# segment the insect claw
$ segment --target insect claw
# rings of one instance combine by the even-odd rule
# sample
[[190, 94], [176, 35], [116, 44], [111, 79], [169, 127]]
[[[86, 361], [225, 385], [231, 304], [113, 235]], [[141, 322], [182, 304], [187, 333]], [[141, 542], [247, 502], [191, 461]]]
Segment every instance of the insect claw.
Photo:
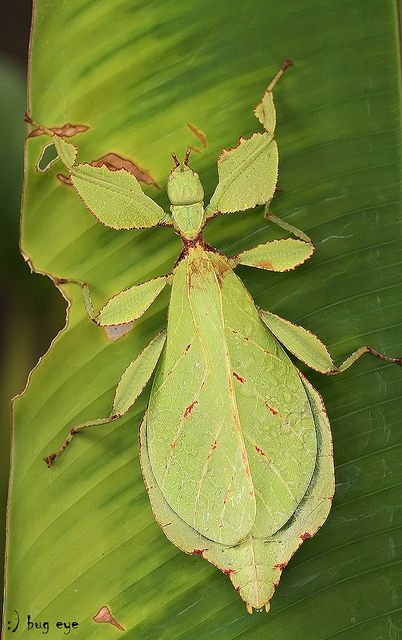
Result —
[[180, 166], [180, 162], [178, 160], [177, 156], [173, 151], [171, 154], [175, 167], [176, 168]]
[[44, 458], [44, 459], [49, 469], [53, 464], [53, 463], [57, 456], [58, 455], [54, 453]]
[[289, 66], [293, 66], [293, 61], [287, 58], [283, 61], [282, 66], [282, 70], [285, 71]]
[[267, 91], [271, 92], [277, 83], [283, 75], [287, 68], [293, 65], [293, 63], [291, 60], [286, 58], [282, 63], [282, 64], [279, 70], [269, 85], [267, 89]]

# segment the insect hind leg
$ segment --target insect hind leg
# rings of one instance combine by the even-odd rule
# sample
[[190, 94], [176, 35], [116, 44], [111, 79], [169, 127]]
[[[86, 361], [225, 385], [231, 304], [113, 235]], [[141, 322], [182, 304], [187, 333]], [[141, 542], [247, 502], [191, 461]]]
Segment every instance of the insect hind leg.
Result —
[[57, 451], [44, 458], [44, 460], [48, 466], [49, 469], [58, 457], [65, 451], [75, 435], [85, 429], [91, 427], [103, 425], [113, 422], [118, 419], [121, 415], [115, 414], [117, 415], [112, 415], [107, 418], [102, 418], [80, 424], [76, 426], [70, 430], [69, 434]]
[[364, 345], [356, 350], [349, 356], [338, 366], [327, 372], [328, 375], [334, 375], [342, 372], [349, 368], [355, 362], [363, 355], [366, 353], [370, 353], [377, 358], [383, 361], [400, 365], [402, 365], [402, 357], [390, 357], [383, 354], [369, 345]]

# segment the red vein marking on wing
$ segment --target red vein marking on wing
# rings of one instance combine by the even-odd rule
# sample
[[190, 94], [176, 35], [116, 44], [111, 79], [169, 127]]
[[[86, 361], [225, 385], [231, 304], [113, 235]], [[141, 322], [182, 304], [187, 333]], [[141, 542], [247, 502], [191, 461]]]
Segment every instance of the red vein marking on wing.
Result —
[[233, 370], [233, 375], [240, 383], [244, 383], [246, 382], [245, 378], [241, 376], [234, 371]]
[[187, 418], [191, 413], [196, 405], [197, 405], [199, 401], [196, 399], [195, 399], [186, 407], [183, 413], [183, 418]]

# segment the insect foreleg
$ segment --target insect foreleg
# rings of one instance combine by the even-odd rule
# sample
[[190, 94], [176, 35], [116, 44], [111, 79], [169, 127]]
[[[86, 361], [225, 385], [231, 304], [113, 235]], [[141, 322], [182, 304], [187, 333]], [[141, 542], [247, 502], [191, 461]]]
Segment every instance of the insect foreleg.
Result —
[[310, 238], [305, 233], [294, 226], [288, 223], [274, 215], [269, 212], [269, 202], [265, 208], [264, 216], [266, 220], [271, 222], [291, 233], [296, 237], [306, 242], [312, 243]]
[[57, 451], [43, 458], [50, 468], [57, 457], [59, 457], [66, 449], [75, 435], [84, 429], [111, 423], [124, 415], [131, 407], [139, 396], [152, 375], [162, 351], [166, 337], [166, 331], [163, 331], [154, 338], [127, 368], [122, 375], [117, 385], [111, 413], [108, 417], [96, 419], [80, 424], [72, 428], [69, 434]]
[[293, 65], [292, 61], [288, 59], [285, 59], [282, 64], [281, 67], [276, 74], [268, 86], [266, 91], [272, 92], [275, 86], [288, 68], [288, 67]]

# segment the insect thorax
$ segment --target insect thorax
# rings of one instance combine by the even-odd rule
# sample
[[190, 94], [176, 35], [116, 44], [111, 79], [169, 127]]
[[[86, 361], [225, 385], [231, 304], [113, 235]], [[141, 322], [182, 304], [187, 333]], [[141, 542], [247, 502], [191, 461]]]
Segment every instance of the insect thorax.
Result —
[[168, 180], [167, 191], [169, 199], [171, 203], [170, 207], [174, 225], [181, 235], [189, 239], [193, 239], [198, 236], [205, 222], [205, 214], [203, 202], [204, 192], [198, 174], [186, 165], [179, 165], [173, 169]]

